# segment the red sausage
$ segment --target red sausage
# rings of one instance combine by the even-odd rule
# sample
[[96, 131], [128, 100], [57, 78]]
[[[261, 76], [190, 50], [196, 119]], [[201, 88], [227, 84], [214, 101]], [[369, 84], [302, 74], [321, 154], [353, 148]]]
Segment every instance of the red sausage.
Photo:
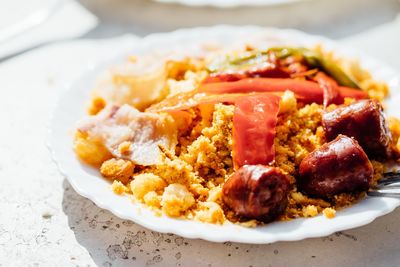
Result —
[[340, 135], [333, 141], [322, 146], [311, 153], [303, 159], [300, 165], [298, 182], [301, 189], [310, 195], [321, 197], [327, 197], [341, 193], [368, 190], [373, 174], [373, 168], [371, 163], [362, 148], [358, 145], [357, 141], [344, 135]]
[[372, 158], [385, 158], [390, 156], [390, 143], [391, 135], [386, 122], [382, 107], [378, 101], [374, 100], [360, 100], [348, 106], [340, 107], [330, 112], [323, 114], [322, 123], [325, 129], [327, 140], [333, 140], [340, 134], [355, 138], [368, 155]]
[[225, 183], [222, 190], [222, 197], [224, 202], [228, 206], [237, 214], [248, 218], [260, 220], [266, 222], [271, 221], [279, 215], [283, 213], [287, 205], [287, 197], [291, 188], [289, 178], [284, 174], [278, 168], [261, 165], [245, 165], [236, 171]]

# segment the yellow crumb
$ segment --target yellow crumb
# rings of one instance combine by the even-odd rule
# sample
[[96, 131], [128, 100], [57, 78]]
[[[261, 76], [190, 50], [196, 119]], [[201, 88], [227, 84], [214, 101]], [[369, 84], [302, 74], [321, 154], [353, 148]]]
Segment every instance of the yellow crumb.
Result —
[[[305, 216], [304, 211], [308, 206], [312, 206], [317, 207], [317, 210], [321, 210], [323, 208], [331, 206], [331, 204], [324, 200], [316, 198], [312, 198], [307, 196], [300, 192], [298, 192], [294, 188], [290, 194], [289, 194], [287, 211], [288, 211], [284, 218], [289, 219], [299, 217], [303, 217]], [[299, 209], [298, 207], [303, 207]]]
[[390, 117], [389, 120], [389, 127], [392, 133], [393, 134], [397, 136], [400, 136], [400, 119], [394, 118], [395, 117]]
[[161, 196], [156, 193], [158, 192], [153, 191], [149, 191], [151, 192], [146, 193], [143, 198], [145, 204], [151, 207], [160, 208], [161, 206], [160, 201], [161, 203]]
[[371, 160], [372, 166], [373, 166], [374, 174], [372, 180], [372, 186], [375, 186], [379, 180], [383, 178], [383, 174], [385, 171], [385, 167], [382, 163], [375, 160]]
[[178, 80], [174, 79], [168, 79], [167, 81], [167, 85], [169, 89], [169, 97], [176, 95], [180, 93], [183, 93], [191, 91], [198, 87], [199, 84], [205, 79], [208, 74], [207, 72], [203, 71], [197, 72], [187, 71], [184, 76], [183, 79]]
[[303, 216], [306, 217], [314, 217], [318, 215], [318, 210], [316, 206], [312, 205], [309, 205], [303, 208]]
[[384, 100], [384, 98], [388, 95], [389, 91], [389, 88], [386, 83], [380, 82], [378, 82], [372, 79], [367, 79], [369, 80], [365, 80], [360, 83], [362, 88], [368, 92], [369, 97], [380, 101]]
[[190, 185], [194, 183], [198, 182], [198, 177], [193, 171], [193, 167], [186, 162], [180, 159], [176, 158], [171, 159], [166, 157], [163, 162], [154, 168], [154, 173], [162, 178], [169, 184], [177, 183], [185, 185]]
[[215, 187], [209, 190], [209, 195], [207, 201], [217, 202], [217, 203], [222, 201], [222, 187], [220, 186], [216, 187]]
[[167, 185], [163, 179], [158, 176], [151, 173], [146, 173], [142, 174], [139, 174], [133, 177], [134, 178], [131, 182], [130, 185], [132, 193], [136, 199], [141, 200], [139, 201], [144, 201], [144, 196], [148, 193], [152, 191], [162, 191], [166, 185]]
[[202, 176], [206, 176], [210, 174], [217, 176], [223, 177], [233, 171], [232, 167], [233, 167], [231, 155], [232, 147], [232, 140], [233, 116], [234, 106], [228, 105], [216, 104], [211, 126], [203, 129], [200, 136], [191, 144], [187, 148], [187, 152], [180, 157], [194, 167], [194, 170], [198, 172]]
[[392, 134], [394, 149], [395, 150], [400, 154], [400, 120], [396, 118], [391, 117], [390, 119], [389, 117], [389, 128]]
[[128, 190], [125, 189], [127, 189], [125, 185], [119, 181], [115, 180], [114, 180], [112, 184], [112, 189], [115, 194], [121, 195]]
[[101, 111], [106, 105], [106, 101], [101, 97], [96, 97], [94, 98], [93, 98], [91, 103], [88, 109], [88, 114], [91, 115], [95, 115]]
[[167, 78], [170, 79], [179, 80], [186, 79], [190, 79], [190, 77], [187, 77], [188, 73], [191, 72], [194, 74], [205, 72], [204, 69], [204, 64], [203, 60], [197, 58], [193, 58], [187, 57], [177, 61], [179, 60], [169, 60], [166, 62]]
[[101, 165], [104, 161], [110, 159], [112, 156], [108, 150], [100, 141], [93, 138], [89, 136], [89, 135], [78, 130], [75, 134], [74, 145], [74, 149], [79, 159], [83, 161], [88, 164], [96, 167]]
[[128, 183], [129, 180], [133, 173], [134, 168], [134, 164], [131, 161], [122, 159], [117, 159], [113, 158], [104, 162], [103, 163], [100, 168], [100, 172], [103, 176], [104, 177], [111, 180], [118, 180], [125, 184]]
[[330, 219], [334, 218], [336, 214], [336, 210], [332, 208], [325, 208], [323, 211], [324, 216], [329, 219]]
[[295, 109], [290, 112], [279, 114], [278, 119], [275, 139], [274, 141], [276, 154], [275, 155], [275, 165], [291, 175], [296, 175], [296, 166], [298, 166], [303, 158], [315, 149], [321, 146], [325, 141], [324, 129], [321, 126], [321, 116], [323, 109], [321, 105], [311, 104], [312, 105], [307, 105], [299, 109]]
[[260, 223], [256, 220], [249, 220], [247, 221], [238, 223], [242, 226], [249, 228], [254, 228], [258, 226], [259, 224]]
[[166, 187], [162, 196], [161, 204], [163, 212], [169, 216], [174, 217], [178, 217], [182, 215], [186, 211], [196, 202], [192, 194], [187, 189], [184, 185], [180, 184], [171, 184]]
[[127, 141], [125, 141], [120, 144], [119, 143], [118, 149], [121, 155], [129, 155], [131, 152], [131, 142]]
[[224, 212], [223, 211], [221, 207], [221, 206], [214, 202], [200, 202], [198, 208], [195, 213], [195, 219], [204, 222], [218, 224], [222, 224], [225, 220]]
[[281, 100], [279, 106], [279, 112], [281, 113], [285, 113], [289, 112], [294, 111], [297, 109], [297, 101], [293, 92], [291, 91], [285, 91], [281, 98]]

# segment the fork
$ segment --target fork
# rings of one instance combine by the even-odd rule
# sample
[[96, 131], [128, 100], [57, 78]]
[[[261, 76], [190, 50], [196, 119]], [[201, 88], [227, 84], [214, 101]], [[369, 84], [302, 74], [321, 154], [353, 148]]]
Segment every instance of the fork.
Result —
[[369, 191], [367, 192], [368, 196], [375, 197], [386, 197], [399, 198], [400, 196], [400, 172], [389, 172], [383, 174], [383, 179], [379, 181], [378, 180], [377, 186], [376, 186]]

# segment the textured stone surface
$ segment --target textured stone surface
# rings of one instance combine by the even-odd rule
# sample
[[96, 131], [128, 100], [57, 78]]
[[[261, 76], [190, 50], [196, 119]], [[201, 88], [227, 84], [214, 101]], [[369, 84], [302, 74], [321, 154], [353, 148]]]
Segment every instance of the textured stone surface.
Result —
[[328, 237], [311, 239], [297, 242], [283, 242], [267, 245], [249, 245], [230, 243], [217, 244], [199, 240], [191, 240], [168, 234], [161, 234], [147, 230], [129, 221], [121, 220], [110, 213], [97, 207], [90, 201], [78, 195], [58, 172], [45, 145], [47, 120], [55, 98], [62, 85], [76, 79], [89, 62], [96, 62], [99, 53], [108, 53], [111, 57], [113, 53], [132, 43], [130, 38], [121, 40], [117, 48], [104, 41], [95, 41], [97, 47], [93, 48], [93, 42], [81, 41], [48, 46], [0, 63], [0, 219], [0, 266], [267, 266], [291, 266], [295, 265], [318, 266], [399, 266], [400, 232], [398, 225], [400, 218], [399, 209], [364, 227], [334, 234]]

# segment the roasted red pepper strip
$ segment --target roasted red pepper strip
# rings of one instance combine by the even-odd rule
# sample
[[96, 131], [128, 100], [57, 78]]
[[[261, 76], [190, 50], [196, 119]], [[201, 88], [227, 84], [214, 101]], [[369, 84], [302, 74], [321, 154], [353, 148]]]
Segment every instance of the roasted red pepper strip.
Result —
[[[198, 91], [199, 92], [214, 94], [242, 93], [257, 92], [282, 92], [288, 90], [292, 90], [295, 94], [297, 99], [307, 104], [315, 102], [315, 103], [322, 104], [324, 99], [324, 92], [319, 84], [311, 81], [280, 78], [248, 78], [232, 82], [228, 82], [206, 83], [199, 86]], [[339, 102], [334, 104], [341, 104], [346, 96], [347, 97], [358, 99], [362, 99], [367, 97], [367, 93], [363, 91], [345, 87], [340, 87], [339, 85], [338, 89], [340, 96], [334, 100]]]
[[275, 95], [254, 95], [250, 96], [244, 96], [236, 100], [233, 118], [233, 159], [235, 170], [243, 165], [268, 164], [275, 159], [275, 155], [274, 140], [276, 132], [276, 127], [279, 109], [280, 97]]
[[282, 92], [250, 92], [252, 93], [230, 94], [217, 94], [195, 93], [187, 93], [176, 95], [170, 98], [165, 99], [158, 103], [153, 105], [146, 110], [148, 112], [169, 112], [173, 111], [186, 110], [195, 106], [203, 104], [213, 104], [220, 103], [231, 104], [235, 104], [238, 99], [243, 98], [249, 96], [269, 96], [274, 95], [278, 96], [282, 95]]
[[323, 103], [324, 107], [326, 107], [334, 103], [338, 104], [344, 101], [344, 99], [341, 94], [339, 90], [339, 87], [336, 81], [328, 76], [322, 72], [318, 72], [314, 79], [319, 85], [322, 88], [323, 92]]

